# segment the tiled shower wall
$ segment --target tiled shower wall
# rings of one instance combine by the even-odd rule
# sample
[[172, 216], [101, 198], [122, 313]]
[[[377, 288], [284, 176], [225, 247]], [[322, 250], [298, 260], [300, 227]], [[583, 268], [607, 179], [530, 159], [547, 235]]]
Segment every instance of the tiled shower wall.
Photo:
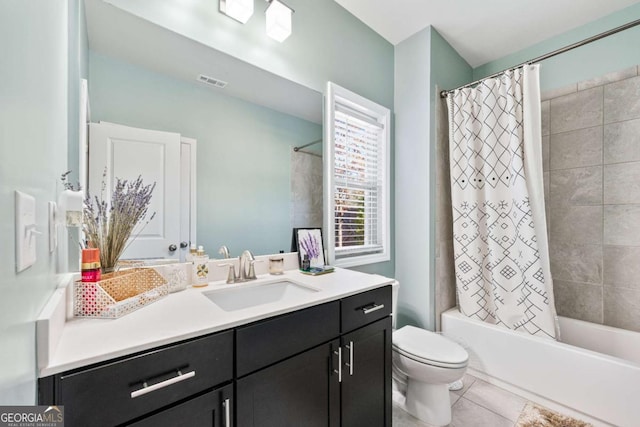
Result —
[[291, 151], [291, 204], [290, 215], [291, 223], [293, 228], [321, 228], [323, 220], [322, 189], [323, 182], [322, 175], [322, 160], [321, 156], [314, 153], [299, 152]]
[[640, 331], [640, 85], [639, 66], [543, 94], [542, 110], [545, 194], [550, 242], [550, 256], [557, 310], [559, 315], [636, 331]]
[[[551, 265], [556, 306], [559, 315], [640, 332], [640, 66], [638, 66], [542, 94], [542, 141], [544, 178]], [[439, 104], [436, 157], [436, 316], [438, 329], [441, 312], [455, 305], [455, 283], [453, 264], [446, 108]]]

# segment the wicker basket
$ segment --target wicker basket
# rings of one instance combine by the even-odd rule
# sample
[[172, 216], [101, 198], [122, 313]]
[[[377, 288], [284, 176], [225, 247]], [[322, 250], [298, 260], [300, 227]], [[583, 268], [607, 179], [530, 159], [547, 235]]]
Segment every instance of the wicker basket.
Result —
[[81, 317], [117, 318], [134, 311], [167, 295], [169, 291], [166, 280], [152, 268], [136, 268], [132, 269], [105, 274], [99, 282], [92, 283], [79, 281], [74, 283], [74, 316]]

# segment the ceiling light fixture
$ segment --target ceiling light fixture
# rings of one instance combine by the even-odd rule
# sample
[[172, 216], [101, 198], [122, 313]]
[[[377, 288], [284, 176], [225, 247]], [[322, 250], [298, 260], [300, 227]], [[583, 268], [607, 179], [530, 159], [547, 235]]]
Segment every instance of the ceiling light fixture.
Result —
[[254, 0], [219, 0], [219, 8], [220, 12], [242, 23], [246, 23], [253, 14], [253, 10]]
[[267, 35], [276, 40], [282, 42], [292, 33], [292, 19], [291, 17], [294, 10], [278, 0], [267, 0], [269, 5], [265, 13], [266, 15], [266, 31]]

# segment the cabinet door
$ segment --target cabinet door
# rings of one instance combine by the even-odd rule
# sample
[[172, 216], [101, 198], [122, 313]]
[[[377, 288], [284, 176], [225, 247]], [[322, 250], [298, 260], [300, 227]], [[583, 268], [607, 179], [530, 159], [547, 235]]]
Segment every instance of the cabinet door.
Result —
[[263, 427], [315, 427], [339, 425], [340, 386], [334, 370], [338, 370], [338, 359], [336, 355], [339, 344], [339, 340], [334, 340], [247, 376], [237, 381], [236, 418], [238, 427], [258, 426]]
[[387, 317], [343, 336], [342, 341], [343, 362], [342, 373], [342, 425], [350, 427], [376, 427], [391, 426], [391, 347], [392, 333], [391, 318]]
[[226, 387], [211, 391], [139, 421], [128, 425], [128, 427], [229, 427], [233, 426], [233, 410], [232, 406], [233, 392], [233, 384]]

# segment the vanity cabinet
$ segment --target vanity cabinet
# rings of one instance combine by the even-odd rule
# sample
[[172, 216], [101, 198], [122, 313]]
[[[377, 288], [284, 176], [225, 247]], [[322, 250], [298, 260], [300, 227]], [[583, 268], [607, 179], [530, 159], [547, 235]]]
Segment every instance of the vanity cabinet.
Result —
[[270, 318], [222, 332], [39, 379], [39, 405], [64, 405], [66, 426], [196, 427], [299, 426], [391, 427], [391, 286], [386, 286], [338, 300]]
[[237, 427], [325, 426], [372, 427], [391, 426], [391, 287], [383, 287], [334, 302], [296, 312], [238, 329], [236, 337], [236, 352], [238, 356], [250, 355], [253, 372], [237, 359]]
[[[170, 423], [164, 424], [158, 421], [162, 416], [155, 417], [157, 424], [150, 424], [142, 419], [148, 415], [163, 411], [170, 418], [194, 409], [194, 420], [201, 420], [193, 423], [187, 418], [184, 425], [201, 426], [219, 426], [228, 410], [224, 407], [226, 399], [231, 399], [232, 391], [226, 388], [210, 393], [213, 389], [233, 380], [233, 331], [227, 331], [107, 362], [39, 379], [39, 403], [43, 405], [65, 405], [65, 423], [68, 427], [131, 425], [175, 425]], [[208, 418], [208, 423], [201, 423]]]

